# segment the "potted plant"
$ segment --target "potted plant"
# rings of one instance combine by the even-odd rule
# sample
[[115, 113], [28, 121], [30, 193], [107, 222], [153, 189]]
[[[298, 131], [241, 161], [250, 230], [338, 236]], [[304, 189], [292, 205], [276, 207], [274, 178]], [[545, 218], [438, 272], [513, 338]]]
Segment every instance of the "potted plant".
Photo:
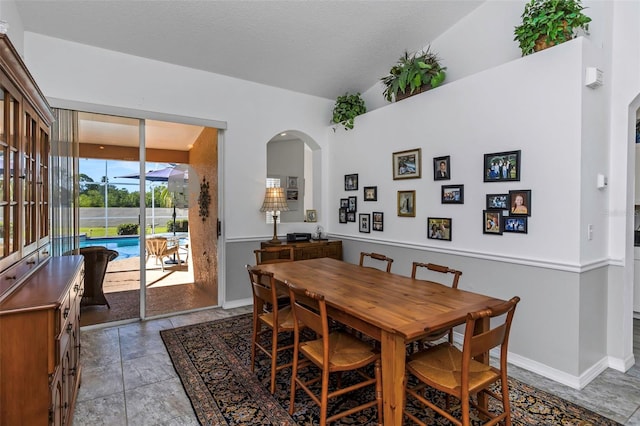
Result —
[[426, 50], [420, 51], [410, 55], [407, 51], [390, 70], [389, 74], [381, 79], [385, 87], [383, 94], [388, 101], [396, 100], [397, 101], [418, 93], [425, 91], [438, 86], [443, 82], [446, 76], [445, 72], [446, 68], [441, 66], [440, 61], [436, 53], [431, 52], [429, 46]]
[[522, 17], [522, 23], [514, 29], [515, 36], [514, 41], [518, 41], [523, 55], [524, 56], [567, 41], [575, 37], [578, 29], [588, 31], [588, 24], [592, 19], [582, 13], [583, 7], [580, 0], [532, 0], [526, 4]]
[[333, 110], [332, 123], [343, 125], [346, 130], [353, 129], [354, 125], [354, 120], [356, 116], [366, 113], [366, 108], [364, 100], [361, 97], [360, 93], [352, 94], [346, 93], [342, 96], [338, 96]]

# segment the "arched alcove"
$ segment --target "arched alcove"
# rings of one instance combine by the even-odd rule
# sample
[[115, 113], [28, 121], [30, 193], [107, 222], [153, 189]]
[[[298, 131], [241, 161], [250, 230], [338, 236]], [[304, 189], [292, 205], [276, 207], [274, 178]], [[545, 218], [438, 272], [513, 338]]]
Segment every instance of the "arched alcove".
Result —
[[273, 179], [275, 184], [284, 187], [290, 211], [281, 213], [280, 222], [303, 222], [305, 218], [305, 211], [311, 209], [320, 210], [321, 180], [321, 163], [320, 146], [315, 140], [305, 133], [297, 130], [285, 130], [273, 136], [267, 143], [267, 179]]

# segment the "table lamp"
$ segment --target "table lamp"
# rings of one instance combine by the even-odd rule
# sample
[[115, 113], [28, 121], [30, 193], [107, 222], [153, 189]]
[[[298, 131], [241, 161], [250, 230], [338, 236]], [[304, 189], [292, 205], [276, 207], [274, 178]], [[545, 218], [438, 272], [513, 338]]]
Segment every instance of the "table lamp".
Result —
[[281, 242], [277, 236], [277, 219], [280, 211], [287, 211], [289, 210], [283, 188], [277, 187], [266, 188], [265, 197], [261, 208], [260, 209], [261, 212], [272, 212], [273, 220], [273, 238], [268, 242], [272, 244], [281, 244]]

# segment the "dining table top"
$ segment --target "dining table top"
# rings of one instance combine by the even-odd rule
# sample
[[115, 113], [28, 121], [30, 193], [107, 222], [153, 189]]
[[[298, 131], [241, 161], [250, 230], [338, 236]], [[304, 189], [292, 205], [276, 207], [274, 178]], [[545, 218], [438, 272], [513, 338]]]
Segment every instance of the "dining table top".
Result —
[[258, 268], [273, 273], [276, 280], [282, 283], [286, 282], [323, 295], [328, 306], [358, 318], [384, 331], [401, 335], [405, 340], [409, 341], [434, 331], [452, 327], [463, 323], [468, 312], [479, 310], [497, 305], [505, 301], [493, 297], [459, 289], [454, 289], [447, 285], [374, 269], [330, 258], [317, 258], [292, 262], [259, 265]]

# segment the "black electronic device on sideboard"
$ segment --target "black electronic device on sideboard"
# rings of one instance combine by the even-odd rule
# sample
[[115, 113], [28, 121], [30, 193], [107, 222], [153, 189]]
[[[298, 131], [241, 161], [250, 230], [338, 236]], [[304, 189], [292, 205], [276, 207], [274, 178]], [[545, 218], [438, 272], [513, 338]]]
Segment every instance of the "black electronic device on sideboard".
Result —
[[311, 233], [288, 233], [287, 236], [287, 242], [297, 242], [310, 241], [311, 237]]

